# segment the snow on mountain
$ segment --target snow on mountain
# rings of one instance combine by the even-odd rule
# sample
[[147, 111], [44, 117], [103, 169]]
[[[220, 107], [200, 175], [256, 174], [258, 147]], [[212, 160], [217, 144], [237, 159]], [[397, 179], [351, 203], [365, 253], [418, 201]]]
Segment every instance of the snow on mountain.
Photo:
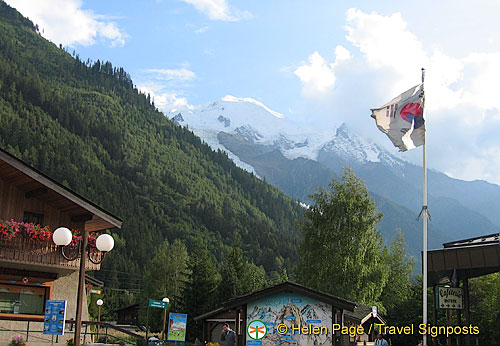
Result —
[[334, 153], [340, 158], [345, 160], [362, 164], [369, 162], [381, 162], [398, 170], [404, 166], [405, 162], [389, 153], [386, 149], [375, 143], [369, 139], [361, 137], [353, 133], [344, 122], [337, 130], [334, 138], [323, 146], [322, 150], [326, 152]]
[[279, 149], [284, 156], [289, 159], [295, 159], [301, 157], [317, 161], [320, 152], [333, 153], [343, 159], [362, 164], [368, 162], [383, 162], [391, 166], [402, 166], [404, 162], [370, 140], [357, 136], [344, 124], [337, 128], [323, 128], [319, 126], [306, 126], [296, 123], [258, 101], [250, 98], [239, 98], [231, 95], [227, 95], [219, 100], [193, 109], [177, 110], [170, 113], [170, 118], [181, 126], [187, 126], [198, 136], [214, 149], [225, 150], [238, 166], [248, 171], [255, 173], [255, 169], [242, 161], [219, 142], [217, 135], [220, 131], [240, 136], [252, 143], [268, 146], [274, 149]]

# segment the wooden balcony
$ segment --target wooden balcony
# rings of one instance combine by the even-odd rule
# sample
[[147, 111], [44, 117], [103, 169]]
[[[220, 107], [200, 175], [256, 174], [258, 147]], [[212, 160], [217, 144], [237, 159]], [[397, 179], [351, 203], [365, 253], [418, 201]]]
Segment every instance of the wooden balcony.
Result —
[[[0, 239], [0, 266], [5, 262], [46, 267], [48, 271], [57, 271], [57, 269], [74, 270], [78, 270], [80, 266], [80, 256], [74, 260], [69, 261], [64, 258], [61, 253], [61, 249], [51, 241], [40, 243], [28, 239], [21, 235], [19, 235], [9, 241], [4, 239]], [[85, 266], [87, 271], [100, 270], [100, 264], [96, 264], [89, 260], [89, 256], [87, 254]]]

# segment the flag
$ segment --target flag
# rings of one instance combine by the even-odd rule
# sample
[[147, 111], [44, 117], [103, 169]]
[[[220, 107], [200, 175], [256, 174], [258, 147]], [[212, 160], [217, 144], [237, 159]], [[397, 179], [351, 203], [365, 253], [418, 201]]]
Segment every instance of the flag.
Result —
[[423, 84], [419, 84], [398, 96], [380, 108], [372, 109], [372, 116], [376, 121], [378, 128], [387, 135], [394, 145], [401, 151], [406, 151], [424, 144], [425, 138], [425, 124], [423, 115], [424, 95]]

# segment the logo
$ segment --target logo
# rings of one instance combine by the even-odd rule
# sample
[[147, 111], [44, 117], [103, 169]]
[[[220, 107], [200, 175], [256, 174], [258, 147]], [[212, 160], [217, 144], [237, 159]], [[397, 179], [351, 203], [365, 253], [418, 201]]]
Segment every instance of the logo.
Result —
[[422, 107], [420, 103], [409, 103], [405, 105], [402, 108], [400, 112], [400, 116], [406, 121], [410, 123], [414, 122], [414, 128], [416, 129], [420, 127], [424, 124], [424, 120], [422, 115], [423, 113]]
[[247, 329], [247, 333], [250, 338], [254, 340], [260, 340], [264, 338], [267, 334], [267, 329], [264, 323], [260, 320], [253, 320], [248, 324]]

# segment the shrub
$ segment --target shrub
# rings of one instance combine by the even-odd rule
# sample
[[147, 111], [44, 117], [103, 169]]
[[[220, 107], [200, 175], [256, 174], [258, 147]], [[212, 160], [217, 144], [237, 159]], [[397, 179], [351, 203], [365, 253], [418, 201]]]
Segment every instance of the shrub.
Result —
[[21, 335], [16, 335], [11, 341], [9, 344], [9, 346], [25, 346], [26, 344], [26, 343]]

